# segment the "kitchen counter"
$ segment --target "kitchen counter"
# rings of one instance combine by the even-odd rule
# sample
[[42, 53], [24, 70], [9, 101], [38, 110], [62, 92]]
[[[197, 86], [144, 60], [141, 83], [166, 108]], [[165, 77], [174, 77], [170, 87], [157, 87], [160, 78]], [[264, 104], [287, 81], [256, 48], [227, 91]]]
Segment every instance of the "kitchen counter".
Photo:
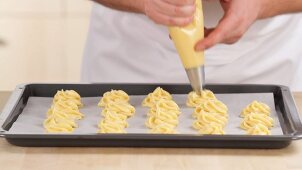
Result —
[[[155, 148], [91, 148], [69, 147], [53, 147], [49, 148], [43, 147], [36, 148], [24, 147], [19, 147], [11, 145], [4, 140], [0, 138], [0, 169], [7, 170], [13, 169], [20, 170], [26, 169], [35, 170], [39, 170], [50, 169], [55, 170], [68, 169], [72, 170], [95, 169], [99, 170], [108, 169], [115, 169], [132, 170], [137, 169], [141, 170], [154, 169], [191, 169], [196, 169], [235, 170], [266, 170], [270, 169], [275, 170], [302, 170], [302, 140], [293, 142], [290, 146], [284, 149], [271, 150], [259, 149], [191, 149], [183, 148], [179, 149]], [[0, 92], [0, 109], [1, 111], [8, 97], [9, 92]], [[302, 111], [302, 92], [293, 93], [300, 111]]]

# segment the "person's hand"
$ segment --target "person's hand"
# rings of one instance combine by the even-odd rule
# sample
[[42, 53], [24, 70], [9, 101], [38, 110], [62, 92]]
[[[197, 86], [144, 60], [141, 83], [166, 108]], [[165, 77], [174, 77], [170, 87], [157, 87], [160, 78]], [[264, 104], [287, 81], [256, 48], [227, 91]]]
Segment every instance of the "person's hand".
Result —
[[260, 18], [263, 18], [264, 13], [263, 12], [265, 8], [267, 0], [219, 0], [225, 12], [224, 16], [220, 21], [216, 28], [205, 29], [205, 38], [197, 43], [195, 47], [196, 51], [201, 51], [210, 48], [219, 43], [232, 44], [238, 41], [255, 21]]
[[159, 24], [171, 26], [183, 26], [187, 25], [193, 21], [195, 9], [195, 0], [143, 0], [144, 2], [144, 13], [152, 20], [156, 23]]

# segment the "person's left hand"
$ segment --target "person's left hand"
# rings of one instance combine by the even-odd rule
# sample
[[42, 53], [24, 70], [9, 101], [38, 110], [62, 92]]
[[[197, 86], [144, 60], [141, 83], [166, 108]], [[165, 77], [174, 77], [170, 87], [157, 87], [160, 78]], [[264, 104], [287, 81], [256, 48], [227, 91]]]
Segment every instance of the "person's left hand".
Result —
[[223, 17], [220, 21], [216, 28], [205, 29], [205, 38], [197, 43], [195, 47], [196, 51], [201, 51], [210, 48], [219, 43], [232, 44], [238, 41], [256, 20], [264, 17], [263, 11], [264, 11], [267, 1], [268, 0], [219, 0], [225, 12]]

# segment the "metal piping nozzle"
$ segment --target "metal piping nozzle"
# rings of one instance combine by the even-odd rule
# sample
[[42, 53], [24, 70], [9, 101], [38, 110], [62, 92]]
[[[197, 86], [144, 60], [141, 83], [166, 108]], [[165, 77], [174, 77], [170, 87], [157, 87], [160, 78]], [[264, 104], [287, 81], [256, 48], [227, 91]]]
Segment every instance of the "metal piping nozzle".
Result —
[[199, 95], [201, 95], [201, 89], [202, 91], [205, 83], [205, 77], [204, 66], [199, 66], [201, 67], [198, 67], [187, 69], [186, 70], [187, 75], [191, 85], [194, 91]]

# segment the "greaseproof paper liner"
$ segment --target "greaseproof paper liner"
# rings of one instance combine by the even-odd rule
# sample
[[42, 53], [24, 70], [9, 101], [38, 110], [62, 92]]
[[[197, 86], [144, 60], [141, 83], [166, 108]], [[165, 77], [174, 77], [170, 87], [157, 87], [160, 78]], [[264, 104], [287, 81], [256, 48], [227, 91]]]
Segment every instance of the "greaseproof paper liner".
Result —
[[[266, 103], [271, 109], [271, 116], [275, 122], [274, 126], [271, 130], [271, 135], [283, 135], [283, 131], [282, 131], [275, 107], [273, 93], [235, 93], [233, 94], [215, 94], [218, 99], [228, 106], [228, 111], [229, 117], [228, 122], [225, 128], [225, 135], [231, 134], [234, 135], [245, 135], [246, 131], [239, 128], [241, 122], [244, 118], [239, 117], [241, 110], [245, 108], [250, 103], [255, 100]], [[23, 111], [7, 133], [10, 134], [48, 134], [43, 127], [43, 122], [46, 118], [46, 114], [52, 103], [53, 98], [49, 97], [30, 97]], [[98, 130], [97, 125], [101, 119], [101, 108], [97, 106], [98, 103], [102, 97], [83, 97], [82, 100], [84, 107], [79, 110], [86, 116], [81, 120], [77, 121], [79, 127], [74, 130], [73, 134], [95, 134]], [[141, 104], [146, 95], [130, 95], [130, 103], [136, 108], [136, 112], [134, 116], [128, 119], [129, 127], [126, 129], [127, 133], [149, 133], [149, 129], [145, 126], [145, 122], [147, 119], [147, 115], [149, 108], [141, 106]], [[186, 106], [187, 94], [175, 94], [172, 99], [178, 104], [181, 109], [181, 114], [179, 117], [179, 124], [176, 129], [179, 134], [198, 134], [196, 130], [192, 128], [192, 124], [195, 119], [191, 117], [194, 109]]]

